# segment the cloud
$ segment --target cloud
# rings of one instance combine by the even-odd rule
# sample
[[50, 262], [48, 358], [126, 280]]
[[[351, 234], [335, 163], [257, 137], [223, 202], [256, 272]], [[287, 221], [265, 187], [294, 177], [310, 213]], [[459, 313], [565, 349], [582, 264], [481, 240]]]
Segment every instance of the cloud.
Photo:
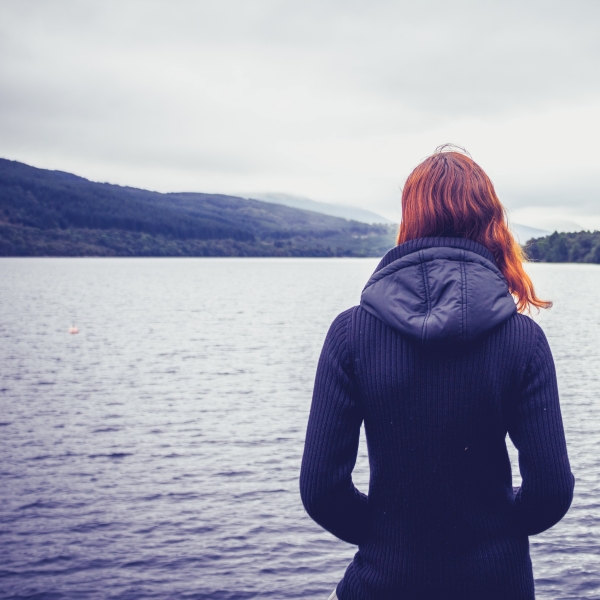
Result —
[[110, 0], [100, 3], [16, 0], [0, 3], [0, 155], [43, 166], [73, 171], [91, 178], [162, 190], [237, 191], [256, 189], [289, 192], [332, 202], [353, 203], [396, 218], [400, 185], [412, 167], [440, 143], [451, 141], [465, 145], [496, 181], [511, 207], [554, 205], [600, 215], [596, 142], [600, 128], [600, 77], [595, 62], [600, 50], [596, 26], [600, 16], [600, 4], [594, 0], [554, 1], [384, 1], [242, 0], [196, 1]]

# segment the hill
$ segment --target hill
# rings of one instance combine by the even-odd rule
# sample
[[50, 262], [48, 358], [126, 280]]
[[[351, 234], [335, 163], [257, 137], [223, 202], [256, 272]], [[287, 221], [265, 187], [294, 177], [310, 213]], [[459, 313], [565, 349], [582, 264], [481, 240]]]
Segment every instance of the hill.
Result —
[[225, 195], [197, 193], [161, 193], [103, 183], [93, 182], [69, 173], [39, 169], [18, 162], [0, 159], [0, 255], [5, 256], [380, 256], [394, 244], [395, 226], [366, 224], [277, 204]]
[[523, 225], [516, 223], [510, 223], [510, 227], [513, 234], [519, 242], [523, 245], [529, 240], [533, 238], [538, 238], [543, 237], [550, 234], [552, 231], [545, 230]]
[[579, 262], [600, 264], [600, 231], [590, 232], [581, 231], [573, 233], [554, 233], [544, 237], [529, 240], [525, 246], [526, 254], [531, 260], [541, 262]]

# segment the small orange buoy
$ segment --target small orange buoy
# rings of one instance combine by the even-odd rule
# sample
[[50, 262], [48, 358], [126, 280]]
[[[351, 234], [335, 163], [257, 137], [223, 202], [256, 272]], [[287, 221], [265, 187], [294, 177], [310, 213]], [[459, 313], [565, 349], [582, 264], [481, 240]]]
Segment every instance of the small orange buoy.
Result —
[[75, 326], [73, 325], [69, 328], [68, 332], [71, 334], [77, 334], [79, 333], [79, 329]]

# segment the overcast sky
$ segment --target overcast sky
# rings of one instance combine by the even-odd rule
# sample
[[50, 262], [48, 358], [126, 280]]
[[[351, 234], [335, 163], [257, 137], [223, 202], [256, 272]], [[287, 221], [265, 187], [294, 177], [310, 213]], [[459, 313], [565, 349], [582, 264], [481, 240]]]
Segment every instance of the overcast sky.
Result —
[[0, 4], [0, 156], [42, 167], [69, 171], [92, 179], [162, 191], [243, 192], [281, 192], [367, 208], [393, 219], [398, 219], [400, 190], [411, 169], [441, 143], [452, 142], [465, 146], [492, 178], [514, 221], [543, 228], [570, 227], [569, 222], [600, 230], [600, 4], [599, 0], [391, 1], [197, 0], [74, 0], [3, 0]]

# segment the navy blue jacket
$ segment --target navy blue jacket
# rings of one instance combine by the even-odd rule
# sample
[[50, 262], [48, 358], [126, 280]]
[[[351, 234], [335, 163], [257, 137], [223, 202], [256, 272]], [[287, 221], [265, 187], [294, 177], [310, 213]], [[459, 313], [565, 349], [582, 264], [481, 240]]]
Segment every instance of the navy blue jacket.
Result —
[[[337, 537], [359, 547], [336, 591], [340, 600], [530, 600], [535, 597], [528, 537], [550, 528], [564, 516], [572, 500], [574, 481], [569, 464], [560, 410], [553, 359], [543, 331], [531, 318], [517, 313], [514, 302], [489, 250], [474, 242], [455, 238], [422, 238], [395, 247], [383, 259], [362, 293], [361, 304], [338, 315], [328, 332], [318, 365], [300, 478], [301, 498], [310, 517]], [[364, 423], [371, 471], [368, 496], [355, 489], [351, 475], [356, 460], [360, 427]], [[518, 450], [522, 487], [513, 491], [511, 469], [505, 441], [507, 431]]]

